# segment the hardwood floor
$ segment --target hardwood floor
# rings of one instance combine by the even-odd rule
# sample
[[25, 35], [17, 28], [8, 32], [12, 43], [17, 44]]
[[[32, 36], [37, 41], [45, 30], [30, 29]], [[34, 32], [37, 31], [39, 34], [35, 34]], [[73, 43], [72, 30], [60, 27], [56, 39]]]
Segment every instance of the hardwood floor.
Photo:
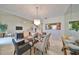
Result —
[[[50, 46], [49, 49], [47, 50], [47, 54], [45, 53], [45, 55], [64, 55], [64, 52], [60, 50], [62, 49], [63, 46], [62, 43], [61, 39], [53, 39], [52, 36], [50, 37]], [[14, 48], [13, 45], [3, 45], [3, 46], [0, 46], [0, 55], [13, 55]], [[41, 52], [37, 51], [37, 52], [35, 52], [35, 55], [42, 55]], [[24, 53], [24, 55], [30, 55], [30, 53], [29, 52], [30, 50], [28, 50], [27, 52]], [[32, 52], [33, 53], [33, 52]], [[34, 54], [33, 55], [34, 55]]]

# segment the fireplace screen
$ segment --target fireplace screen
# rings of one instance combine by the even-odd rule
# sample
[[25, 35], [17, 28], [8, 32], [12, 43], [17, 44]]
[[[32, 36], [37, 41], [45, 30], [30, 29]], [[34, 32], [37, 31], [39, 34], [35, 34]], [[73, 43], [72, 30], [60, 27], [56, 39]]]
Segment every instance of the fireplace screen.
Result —
[[17, 37], [16, 35], [17, 39], [23, 39], [24, 37], [23, 33], [17, 33]]

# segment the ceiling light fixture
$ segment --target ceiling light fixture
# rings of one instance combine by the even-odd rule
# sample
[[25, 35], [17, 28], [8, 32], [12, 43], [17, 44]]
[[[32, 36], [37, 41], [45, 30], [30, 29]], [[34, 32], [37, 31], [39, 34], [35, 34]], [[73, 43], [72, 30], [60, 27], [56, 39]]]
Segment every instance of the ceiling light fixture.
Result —
[[40, 19], [38, 19], [38, 7], [36, 7], [36, 19], [34, 19], [34, 24], [38, 26], [39, 24], [40, 26]]

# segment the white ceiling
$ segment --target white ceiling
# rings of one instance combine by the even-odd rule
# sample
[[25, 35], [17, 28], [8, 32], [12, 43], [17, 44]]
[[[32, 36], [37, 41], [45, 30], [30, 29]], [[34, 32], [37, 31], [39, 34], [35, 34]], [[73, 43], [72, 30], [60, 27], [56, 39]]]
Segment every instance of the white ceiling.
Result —
[[17, 16], [23, 17], [27, 19], [33, 20], [35, 18], [36, 14], [36, 7], [39, 7], [38, 12], [38, 18], [40, 19], [44, 19], [45, 17], [50, 18], [54, 18], [55, 17], [64, 15], [64, 14], [66, 10], [69, 6], [69, 4], [40, 4], [42, 5], [38, 4], [39, 5], [33, 4], [28, 4], [30, 5], [26, 4], [1, 4], [0, 7], [1, 10], [5, 11]]

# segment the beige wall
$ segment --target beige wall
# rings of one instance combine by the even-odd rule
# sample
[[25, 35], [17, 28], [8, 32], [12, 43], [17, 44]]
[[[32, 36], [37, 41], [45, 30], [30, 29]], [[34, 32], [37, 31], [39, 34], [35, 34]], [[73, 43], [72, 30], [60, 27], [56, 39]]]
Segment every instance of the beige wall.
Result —
[[43, 30], [45, 30], [45, 24], [50, 23], [61, 22], [61, 26], [64, 34], [69, 34], [67, 35], [75, 36], [78, 40], [79, 38], [79, 31], [77, 31], [77, 32], [73, 30], [69, 30], [69, 25], [68, 27], [69, 21], [79, 21], [79, 5], [75, 5], [73, 4], [71, 8], [71, 6], [67, 9], [65, 14], [62, 16], [49, 19], [45, 19], [43, 22]]
[[79, 39], [79, 31], [71, 30], [69, 30], [69, 25], [68, 27], [69, 21], [79, 21], [79, 4], [73, 4], [71, 5], [70, 5], [66, 12], [64, 16], [65, 16], [65, 21], [64, 19], [65, 23], [65, 33], [72, 36], [75, 36], [75, 39]]
[[[64, 25], [64, 16], [60, 16], [55, 18], [45, 19], [43, 22], [43, 31], [47, 32], [52, 34], [53, 39], [58, 40], [60, 40], [62, 35], [64, 34], [64, 28], [65, 30]], [[45, 24], [52, 23], [56, 23], [59, 22], [61, 23], [61, 30], [52, 30], [54, 29], [46, 30], [45, 28]]]
[[43, 22], [43, 30], [45, 30], [45, 24], [51, 23], [55, 23], [60, 22], [61, 24], [61, 30], [64, 30], [64, 16], [60, 16], [55, 18], [45, 19]]
[[7, 32], [16, 32], [16, 28], [15, 30], [16, 26], [22, 26], [23, 27], [23, 31], [28, 31], [32, 26], [32, 22], [27, 20], [27, 19], [22, 18], [14, 15], [9, 14], [5, 12], [0, 11], [0, 23], [7, 24], [8, 26]]

